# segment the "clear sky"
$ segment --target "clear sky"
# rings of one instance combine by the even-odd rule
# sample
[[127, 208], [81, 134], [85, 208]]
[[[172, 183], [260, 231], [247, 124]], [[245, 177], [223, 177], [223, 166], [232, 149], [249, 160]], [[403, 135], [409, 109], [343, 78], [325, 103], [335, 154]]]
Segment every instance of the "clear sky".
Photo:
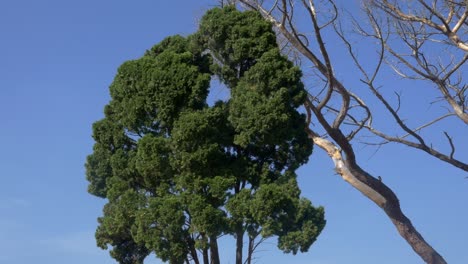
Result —
[[[88, 194], [84, 168], [85, 157], [92, 152], [91, 124], [103, 117], [103, 106], [109, 101], [108, 88], [119, 65], [127, 60], [137, 58], [147, 49], [168, 35], [177, 34], [187, 35], [196, 30], [197, 21], [207, 9], [216, 4], [215, 0], [191, 1], [174, 0], [168, 1], [149, 0], [129, 1], [118, 0], [80, 1], [46, 0], [40, 1], [26, 0], [4, 1], [0, 2], [0, 245], [0, 263], [17, 264], [37, 263], [42, 264], [102, 264], [115, 263], [106, 252], [95, 246], [94, 234], [104, 201]], [[295, 256], [285, 255], [275, 248], [274, 239], [267, 240], [258, 255], [257, 263], [313, 263], [322, 264], [355, 263], [366, 264], [423, 263], [399, 235], [382, 211], [333, 173], [333, 165], [326, 155], [317, 148], [309, 163], [298, 171], [303, 194], [317, 205], [325, 206], [327, 226], [309, 252]], [[404, 210], [424, 237], [451, 263], [468, 263], [468, 210], [468, 180], [464, 179], [466, 174], [426, 155], [401, 146], [389, 145], [374, 155], [373, 149], [356, 147], [359, 152], [359, 163], [367, 170], [383, 177], [384, 181], [396, 191]], [[467, 126], [455, 121], [446, 124], [458, 127], [458, 157], [465, 162], [468, 158]], [[230, 257], [234, 248], [229, 242], [222, 242], [223, 263], [235, 263]], [[347, 72], [339, 72], [340, 78], [347, 79]], [[153, 259], [146, 263], [161, 263]]]

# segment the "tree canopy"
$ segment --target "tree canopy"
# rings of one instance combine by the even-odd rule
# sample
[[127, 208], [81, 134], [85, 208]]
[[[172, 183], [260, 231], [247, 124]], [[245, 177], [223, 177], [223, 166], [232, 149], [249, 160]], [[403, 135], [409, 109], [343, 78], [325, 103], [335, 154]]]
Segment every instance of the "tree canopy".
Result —
[[[201, 20], [199, 30], [189, 37], [169, 36], [146, 52], [142, 58], [122, 63], [110, 88], [111, 100], [105, 107], [105, 117], [93, 125], [94, 148], [86, 163], [86, 173], [91, 194], [107, 199], [96, 235], [98, 245], [104, 249], [112, 245], [111, 256], [121, 263], [142, 263], [152, 251], [158, 258], [171, 263], [220, 263], [217, 240], [221, 235], [232, 235], [236, 240], [236, 263], [250, 262], [257, 241], [274, 236], [278, 237], [278, 248], [287, 253], [306, 252], [325, 226], [323, 207], [313, 207], [309, 200], [301, 198], [295, 172], [298, 167], [306, 162], [312, 151], [312, 142], [305, 131], [305, 116], [297, 110], [307, 100], [300, 69], [280, 53], [271, 24], [255, 11], [240, 12], [233, 7], [211, 9]], [[229, 99], [213, 103], [206, 101], [213, 78], [218, 78], [230, 91]], [[246, 249], [242, 248], [244, 236], [250, 240]]]

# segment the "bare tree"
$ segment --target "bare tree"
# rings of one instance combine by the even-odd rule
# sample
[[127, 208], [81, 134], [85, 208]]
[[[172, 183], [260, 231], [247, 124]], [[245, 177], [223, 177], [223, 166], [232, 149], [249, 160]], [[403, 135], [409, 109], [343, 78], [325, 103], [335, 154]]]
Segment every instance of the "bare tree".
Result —
[[[426, 80], [432, 82], [453, 110], [454, 114], [468, 125], [468, 119], [466, 95], [467, 85], [463, 82], [462, 69], [468, 59], [468, 23], [468, 1], [428, 1], [418, 0], [401, 8], [396, 1], [387, 1], [369, 0], [365, 10], [374, 29], [373, 36], [381, 41], [384, 48], [395, 58], [396, 64], [392, 65], [397, 72], [405, 78]], [[398, 38], [404, 49], [400, 50], [394, 45], [395, 41], [386, 41], [380, 33], [390, 33]], [[375, 17], [380, 15], [386, 19], [386, 28], [391, 32], [383, 32], [382, 26]], [[443, 51], [446, 58], [441, 58], [431, 54], [430, 49]]]
[[[446, 146], [435, 146], [430, 142], [438, 140], [425, 137], [424, 131], [448, 118], [459, 117], [461, 129], [465, 129], [468, 120], [466, 92], [468, 88], [463, 72], [467, 69], [468, 51], [468, 1], [435, 0], [429, 1], [420, 0], [406, 1], [362, 0], [362, 16], [366, 18], [365, 22], [355, 14], [341, 12], [335, 0], [280, 0], [272, 1], [240, 0], [244, 7], [258, 11], [268, 20], [272, 22], [279, 34], [279, 41], [284, 44], [284, 52], [301, 64], [305, 75], [315, 80], [313, 87], [308, 87], [309, 94], [307, 102], [304, 106], [307, 113], [308, 132], [310, 139], [330, 156], [339, 175], [383, 210], [395, 226], [400, 234], [420, 257], [427, 263], [446, 263], [442, 256], [424, 239], [401, 209], [399, 199], [389, 186], [382, 182], [381, 178], [373, 176], [358, 164], [354, 142], [379, 146], [391, 142], [402, 144], [417, 149], [464, 171], [468, 171], [468, 164], [455, 157], [456, 141], [446, 130], [440, 136], [446, 140]], [[415, 125], [406, 120], [400, 108], [402, 99], [398, 89], [384, 82], [395, 95], [393, 99], [378, 86], [380, 74], [385, 71], [387, 66], [406, 80], [424, 82], [428, 88], [437, 91], [438, 95], [428, 99], [428, 104], [446, 105], [445, 112], [421, 117], [424, 123]], [[372, 97], [360, 94], [340, 81], [334, 69], [333, 55], [326, 43], [341, 40], [343, 45], [363, 87]], [[369, 68], [356, 50], [360, 48], [352, 38], [376, 42], [376, 54], [373, 68]], [[382, 107], [394, 122], [396, 131], [386, 131], [377, 127], [380, 116], [368, 104], [370, 100]], [[307, 15], [309, 21], [308, 28], [303, 28], [304, 22], [297, 22]]]

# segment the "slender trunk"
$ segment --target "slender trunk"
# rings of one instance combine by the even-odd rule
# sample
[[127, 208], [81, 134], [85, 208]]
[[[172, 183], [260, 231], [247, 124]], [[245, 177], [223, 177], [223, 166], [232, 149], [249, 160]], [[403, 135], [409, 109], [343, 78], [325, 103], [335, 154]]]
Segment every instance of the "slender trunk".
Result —
[[208, 248], [203, 248], [202, 252], [203, 256], [203, 263], [205, 264], [209, 264], [209, 259]]
[[243, 258], [242, 253], [243, 255], [243, 240], [244, 232], [242, 226], [242, 224], [239, 224], [236, 231], [236, 264], [243, 264], [242, 260]]
[[211, 264], [220, 264], [219, 252], [218, 247], [217, 240], [216, 236], [211, 236], [210, 238], [210, 242], [211, 260]]
[[200, 264], [197, 253], [195, 246], [195, 243], [191, 237], [188, 241], [189, 248], [190, 252], [190, 256], [191, 255], [193, 260], [195, 263], [196, 264]]
[[203, 262], [205, 264], [210, 264], [209, 260], [208, 243], [207, 239], [204, 233], [201, 234], [201, 238], [203, 241], [203, 250], [202, 248]]
[[[242, 222], [238, 222], [236, 225], [235, 229], [236, 241], [236, 264], [243, 264], [242, 260], [243, 258], [243, 237], [244, 235], [243, 226]], [[241, 188], [241, 184], [239, 180], [238, 180], [235, 187], [235, 192], [236, 194], [240, 192]]]
[[247, 264], [251, 264], [252, 260], [253, 253], [254, 251], [255, 241], [255, 237], [253, 237], [249, 236], [248, 253], [247, 260]]

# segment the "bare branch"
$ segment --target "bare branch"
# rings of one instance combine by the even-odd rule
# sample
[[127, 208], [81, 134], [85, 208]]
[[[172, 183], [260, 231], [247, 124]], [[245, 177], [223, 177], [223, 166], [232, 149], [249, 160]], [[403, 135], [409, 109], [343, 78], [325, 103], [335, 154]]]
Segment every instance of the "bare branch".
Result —
[[451, 147], [450, 159], [451, 158], [452, 160], [455, 152], [455, 147], [453, 143], [453, 139], [450, 137], [446, 131], [444, 131], [444, 133], [448, 140]]

